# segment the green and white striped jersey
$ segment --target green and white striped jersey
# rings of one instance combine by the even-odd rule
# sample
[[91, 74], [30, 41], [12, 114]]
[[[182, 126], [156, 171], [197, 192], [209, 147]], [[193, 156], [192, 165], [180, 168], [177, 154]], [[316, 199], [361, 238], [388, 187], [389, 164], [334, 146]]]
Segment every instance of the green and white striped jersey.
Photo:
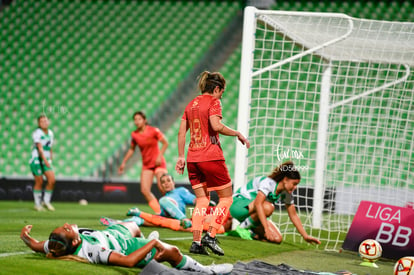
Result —
[[42, 129], [38, 128], [33, 132], [32, 136], [33, 142], [32, 152], [32, 156], [30, 162], [34, 160], [39, 157], [39, 153], [37, 149], [37, 143], [41, 143], [41, 144], [43, 148], [44, 154], [47, 159], [50, 159], [51, 155], [51, 150], [54, 140], [54, 135], [52, 131], [53, 130], [48, 129], [48, 134], [45, 134]]
[[245, 185], [236, 190], [234, 196], [241, 196], [247, 199], [252, 200], [256, 198], [258, 191], [263, 192], [266, 197], [266, 200], [272, 203], [275, 203], [279, 201], [283, 202], [286, 204], [293, 204], [293, 196], [287, 192], [283, 191], [279, 194], [276, 195], [276, 190], [278, 183], [272, 179], [266, 176], [258, 177], [251, 180]]

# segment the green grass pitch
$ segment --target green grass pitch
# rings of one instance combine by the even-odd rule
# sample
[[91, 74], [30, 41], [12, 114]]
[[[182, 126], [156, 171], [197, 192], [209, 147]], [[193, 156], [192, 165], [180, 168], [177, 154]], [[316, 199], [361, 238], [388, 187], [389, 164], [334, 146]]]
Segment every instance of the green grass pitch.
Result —
[[[118, 219], [124, 219], [126, 211], [134, 205], [128, 204], [112, 204], [94, 203], [84, 206], [74, 203], [68, 203], [58, 202], [54, 203], [56, 212], [34, 212], [32, 202], [0, 201], [0, 274], [137, 274], [141, 270], [137, 268], [128, 268], [80, 263], [47, 259], [43, 254], [33, 253], [20, 239], [20, 230], [27, 224], [33, 224], [32, 236], [38, 240], [44, 240], [48, 238], [50, 232], [56, 227], [61, 226], [64, 222], [75, 223], [82, 227], [101, 229], [105, 228], [99, 222], [100, 216], [107, 216]], [[341, 253], [324, 251], [316, 247], [303, 243], [295, 243], [291, 240], [287, 239], [280, 245], [256, 241], [248, 241], [233, 237], [219, 236], [220, 241], [226, 255], [221, 257], [214, 255], [206, 256], [190, 255], [203, 264], [247, 262], [253, 260], [261, 260], [273, 264], [285, 263], [299, 269], [316, 271], [333, 272], [347, 269], [355, 274], [386, 275], [392, 274], [394, 262], [384, 259], [377, 262], [378, 269], [360, 266], [360, 259], [356, 253], [346, 252]], [[177, 232], [167, 229], [160, 228], [142, 227], [143, 234], [147, 235], [154, 230], [159, 230], [161, 240], [177, 246], [185, 254], [189, 254], [188, 250], [191, 243], [191, 233], [185, 232]], [[137, 205], [144, 211], [150, 211], [147, 205]]]

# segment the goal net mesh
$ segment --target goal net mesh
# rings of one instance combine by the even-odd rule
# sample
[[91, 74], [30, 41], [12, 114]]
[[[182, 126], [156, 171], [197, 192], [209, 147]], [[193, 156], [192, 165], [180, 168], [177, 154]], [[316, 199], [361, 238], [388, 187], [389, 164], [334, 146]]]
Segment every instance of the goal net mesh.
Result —
[[[307, 233], [320, 238], [326, 250], [339, 250], [361, 199], [402, 206], [414, 200], [414, 160], [413, 156], [414, 102], [414, 24], [356, 19], [342, 14], [332, 14], [266, 11], [256, 11], [253, 23], [245, 20], [245, 24], [255, 24], [254, 34], [249, 34], [253, 47], [250, 56], [242, 56], [242, 63], [245, 58], [252, 58], [249, 74], [240, 77], [251, 77], [249, 106], [241, 106], [240, 111], [249, 110], [248, 134], [252, 147], [248, 150], [245, 170], [246, 179], [268, 174], [285, 160], [293, 160], [303, 177], [295, 194], [296, 208]], [[278, 223], [283, 234], [299, 241], [303, 240], [290, 222], [282, 204], [273, 215], [273, 220]], [[314, 212], [314, 197], [317, 183], [322, 193], [320, 214]], [[321, 128], [323, 120], [325, 116], [326, 126]]]

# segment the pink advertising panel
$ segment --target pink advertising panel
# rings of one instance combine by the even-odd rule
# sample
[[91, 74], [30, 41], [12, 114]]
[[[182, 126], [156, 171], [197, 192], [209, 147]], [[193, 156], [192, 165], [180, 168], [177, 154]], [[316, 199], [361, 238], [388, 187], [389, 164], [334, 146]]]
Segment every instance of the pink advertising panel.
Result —
[[398, 259], [404, 256], [414, 256], [414, 211], [412, 208], [402, 207], [366, 201], [361, 201], [350, 228], [348, 232], [343, 245], [343, 249], [354, 251], [358, 251], [359, 244], [366, 239], [375, 239], [380, 243], [383, 249], [382, 257], [393, 259]]

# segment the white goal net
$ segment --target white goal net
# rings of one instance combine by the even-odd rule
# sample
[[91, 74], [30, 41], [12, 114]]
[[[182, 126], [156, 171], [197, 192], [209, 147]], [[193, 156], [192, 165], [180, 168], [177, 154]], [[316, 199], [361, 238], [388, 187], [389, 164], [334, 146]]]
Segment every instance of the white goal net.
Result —
[[[263, 11], [248, 6], [245, 11], [239, 105], [238, 130], [248, 135], [252, 146], [247, 150], [238, 143], [236, 151], [235, 189], [253, 177], [267, 175], [277, 166], [288, 159], [293, 160], [301, 173], [302, 179], [295, 196], [297, 209], [307, 232], [321, 239], [325, 249], [339, 250], [361, 200], [366, 200], [401, 206], [414, 201], [414, 134], [414, 23], [377, 21], [352, 18], [344, 14], [271, 11]], [[281, 206], [272, 217], [279, 224], [283, 235], [302, 240], [289, 221]]]

